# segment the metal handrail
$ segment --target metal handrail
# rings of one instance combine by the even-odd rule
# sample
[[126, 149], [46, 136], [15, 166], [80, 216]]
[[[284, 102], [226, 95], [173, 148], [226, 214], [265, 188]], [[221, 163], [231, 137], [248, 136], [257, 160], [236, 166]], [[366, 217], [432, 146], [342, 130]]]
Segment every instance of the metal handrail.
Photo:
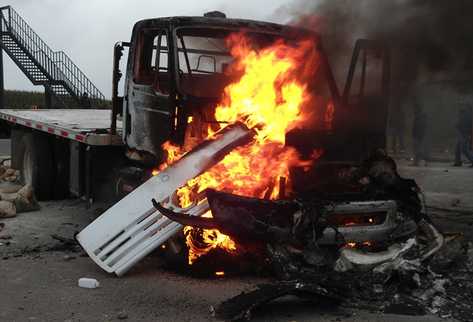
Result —
[[100, 100], [104, 100], [105, 96], [101, 92], [73, 62], [68, 55], [61, 51], [53, 51], [34, 31], [18, 13], [10, 6], [5, 6], [0, 8], [2, 18], [0, 23], [2, 24], [2, 30], [9, 33], [16, 38], [15, 40], [19, 42], [39, 64], [55, 82], [62, 82], [77, 97], [81, 97], [85, 92], [90, 99]]

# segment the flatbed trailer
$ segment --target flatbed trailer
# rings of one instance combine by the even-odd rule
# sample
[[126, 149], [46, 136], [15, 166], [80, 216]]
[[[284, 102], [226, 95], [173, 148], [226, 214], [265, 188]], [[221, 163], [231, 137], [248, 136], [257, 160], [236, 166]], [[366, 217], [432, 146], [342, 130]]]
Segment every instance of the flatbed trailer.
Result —
[[0, 109], [0, 119], [9, 123], [12, 129], [11, 139], [12, 167], [21, 171], [21, 178], [24, 183], [30, 183], [35, 187], [38, 198], [43, 200], [54, 199], [60, 199], [71, 195], [85, 198], [91, 203], [100, 191], [100, 185], [107, 183], [110, 188], [110, 181], [113, 176], [113, 167], [124, 160], [124, 144], [122, 138], [122, 124], [121, 120], [115, 120], [116, 127], [112, 134], [111, 127], [112, 110], [102, 109], [38, 109], [34, 110], [18, 109]]
[[34, 110], [24, 109], [0, 109], [0, 118], [12, 124], [26, 127], [35, 130], [44, 132], [88, 145], [100, 146], [115, 145], [124, 145], [121, 136], [122, 123], [118, 120], [116, 134], [110, 134], [111, 116], [111, 110], [97, 109], [38, 109]]

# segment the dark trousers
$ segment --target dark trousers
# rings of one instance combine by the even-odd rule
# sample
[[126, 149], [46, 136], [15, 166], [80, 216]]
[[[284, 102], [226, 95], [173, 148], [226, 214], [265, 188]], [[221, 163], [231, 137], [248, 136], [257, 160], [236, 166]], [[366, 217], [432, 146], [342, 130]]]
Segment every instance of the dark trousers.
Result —
[[471, 162], [473, 163], [473, 152], [470, 145], [471, 143], [471, 138], [467, 136], [460, 134], [459, 134], [456, 146], [455, 155], [455, 163], [457, 164], [461, 164], [462, 162], [462, 154]]
[[417, 164], [418, 162], [422, 160], [427, 161], [430, 159], [428, 146], [425, 137], [414, 137], [414, 163]]
[[389, 132], [391, 141], [391, 147], [394, 153], [396, 153], [400, 151], [405, 150], [404, 138], [404, 134], [402, 128], [390, 128]]

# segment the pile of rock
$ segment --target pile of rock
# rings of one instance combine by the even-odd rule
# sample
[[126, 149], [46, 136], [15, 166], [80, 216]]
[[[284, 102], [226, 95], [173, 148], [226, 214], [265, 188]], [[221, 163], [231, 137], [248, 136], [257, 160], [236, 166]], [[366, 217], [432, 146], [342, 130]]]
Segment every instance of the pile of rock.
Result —
[[33, 189], [31, 185], [24, 185], [20, 184], [20, 171], [8, 167], [4, 165], [0, 165], [0, 218], [8, 218], [16, 216], [18, 213], [37, 210], [40, 208], [38, 203], [34, 195]]
[[20, 178], [20, 172], [21, 171], [10, 168], [9, 168], [3, 165], [0, 165], [0, 179], [1, 181], [12, 182], [18, 182]]
[[[30, 185], [21, 186], [17, 185], [11, 187], [0, 189], [0, 218], [7, 218], [16, 216], [18, 213], [37, 210], [40, 208], [38, 203], [34, 196], [33, 190]], [[8, 190], [8, 192], [1, 192], [2, 191]]]

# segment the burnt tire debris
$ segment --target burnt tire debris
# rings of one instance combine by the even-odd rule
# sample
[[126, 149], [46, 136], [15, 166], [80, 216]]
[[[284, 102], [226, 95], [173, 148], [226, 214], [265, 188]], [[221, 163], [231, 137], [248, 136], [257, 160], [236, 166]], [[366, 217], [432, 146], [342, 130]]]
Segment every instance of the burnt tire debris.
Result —
[[[231, 321], [251, 318], [252, 310], [284, 295], [293, 295], [305, 298], [322, 299], [341, 307], [368, 308], [372, 311], [391, 313], [418, 315], [429, 313], [448, 318], [453, 317], [461, 321], [473, 321], [472, 307], [473, 303], [473, 248], [462, 240], [462, 236], [444, 236], [436, 227], [426, 212], [420, 196], [421, 190], [414, 180], [401, 178], [397, 171], [396, 162], [382, 151], [377, 151], [359, 166], [344, 171], [343, 180], [358, 186], [358, 192], [348, 194], [344, 191], [334, 194], [328, 194], [323, 191], [313, 191], [289, 200], [272, 201], [239, 196], [209, 189], [205, 193], [214, 218], [193, 217], [167, 209], [153, 199], [153, 206], [164, 215], [177, 222], [199, 228], [216, 228], [236, 241], [241, 248], [256, 244], [266, 258], [278, 282], [258, 287], [252, 291], [238, 295], [224, 302], [212, 312], [218, 317]], [[365, 231], [367, 240], [363, 242], [352, 242], [346, 239], [349, 231], [333, 221], [335, 204], [357, 201], [377, 201], [390, 200], [396, 203], [396, 220], [398, 224], [388, 233], [374, 241], [369, 241], [370, 231]], [[394, 233], [408, 221], [415, 223], [416, 229], [403, 235]], [[332, 231], [333, 241], [329, 245], [321, 243], [327, 231]], [[369, 216], [368, 221], [375, 224], [380, 220]], [[357, 222], [348, 223], [348, 227], [357, 228]]]

